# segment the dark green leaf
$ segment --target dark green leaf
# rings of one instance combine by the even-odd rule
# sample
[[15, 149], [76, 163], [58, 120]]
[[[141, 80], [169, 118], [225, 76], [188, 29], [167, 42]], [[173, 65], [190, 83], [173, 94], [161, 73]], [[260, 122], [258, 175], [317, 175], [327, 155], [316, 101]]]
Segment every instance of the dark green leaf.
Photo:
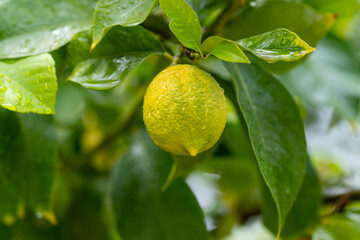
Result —
[[55, 71], [55, 63], [50, 54], [41, 54], [43, 55], [34, 56], [17, 60], [8, 60], [0, 61], [0, 102], [1, 106], [10, 110], [24, 113], [29, 112], [44, 114], [50, 114], [54, 112], [57, 88], [57, 83]]
[[250, 37], [245, 39], [239, 40], [237, 42], [240, 46], [254, 54], [256, 56], [270, 63], [278, 62], [279, 60], [288, 62], [297, 60], [309, 53], [316, 51], [305, 42], [299, 38], [296, 34], [286, 29], [278, 29], [273, 31]]
[[121, 158], [114, 168], [111, 177], [111, 195], [119, 232], [124, 239], [132, 239], [155, 240], [162, 239], [167, 240], [198, 239], [196, 240], [208, 239], [201, 210], [194, 196], [189, 188], [182, 179], [178, 179], [164, 192], [161, 191], [161, 186], [163, 185], [168, 174], [172, 163], [170, 155], [156, 147], [151, 140], [148, 135], [143, 132], [137, 132], [133, 137], [130, 149]]
[[82, 32], [74, 36], [67, 49], [71, 65], [75, 67], [68, 80], [78, 83], [87, 88], [98, 90], [103, 90], [113, 88], [122, 82], [127, 75], [132, 70], [145, 59], [151, 55], [163, 53], [163, 48], [160, 42], [149, 32], [139, 26], [129, 28], [120, 26], [115, 26], [109, 30], [101, 42], [90, 53], [91, 39], [91, 33], [87, 31]]
[[201, 52], [201, 47], [202, 31], [200, 23], [197, 15], [191, 7], [183, 0], [160, 0], [160, 5], [162, 9], [165, 13], [171, 20], [169, 25], [170, 29], [181, 43], [187, 47], [194, 50]]
[[224, 62], [224, 65], [232, 76], [238, 102], [247, 124], [252, 145], [259, 164], [260, 170], [275, 200], [278, 209], [279, 221], [279, 229], [283, 226], [285, 218], [292, 206], [295, 200], [303, 180], [307, 156], [306, 151], [306, 146], [303, 123], [296, 105], [292, 98], [286, 90], [277, 80], [255, 64], [250, 65], [229, 63]]
[[[56, 149], [56, 136], [54, 126], [50, 117], [32, 114], [21, 114], [2, 109], [0, 109], [0, 181], [2, 187], [0, 191], [2, 195], [5, 192], [11, 193], [5, 197], [24, 203], [28, 207], [36, 211], [45, 212], [50, 211], [50, 194], [55, 174], [57, 154]], [[13, 211], [15, 207], [8, 207], [7, 211]], [[5, 203], [1, 197], [1, 205]], [[0, 213], [3, 214], [3, 209]], [[15, 214], [10, 212], [9, 214]]]
[[93, 35], [93, 41], [92, 48], [95, 47], [110, 28], [115, 25], [128, 26], [128, 27], [137, 25], [143, 22], [149, 14], [151, 10], [157, 2], [156, 0], [100, 0], [97, 4], [95, 10], [94, 20]]
[[[281, 234], [284, 238], [295, 234], [306, 229], [308, 227], [312, 226], [318, 219], [319, 208], [321, 203], [321, 187], [319, 178], [315, 170], [310, 161], [308, 161], [303, 183], [296, 200], [292, 208], [287, 217]], [[264, 185], [263, 188], [263, 220], [266, 227], [274, 233], [276, 234], [278, 228], [276, 218], [277, 220], [277, 211], [276, 206], [268, 187]]]
[[186, 1], [198, 15], [201, 25], [208, 26], [212, 25], [220, 15], [229, 5], [232, 1], [230, 0], [220, 0], [222, 1], [216, 0], [186, 0]]
[[51, 51], [60, 47], [68, 42], [75, 33], [91, 27], [93, 11], [96, 0], [79, 0], [75, 1], [71, 0], [13, 0], [9, 1], [2, 1], [0, 5], [0, 58], [14, 58], [38, 54]]
[[[303, 40], [311, 46], [315, 46], [325, 34], [329, 31], [335, 20], [334, 14], [321, 14], [316, 12], [311, 8], [304, 5], [293, 2], [283, 1], [264, 1], [266, 2], [258, 7], [249, 7], [235, 18], [229, 25], [224, 28], [223, 36], [232, 40], [237, 40], [272, 31], [281, 28], [285, 28], [295, 33]], [[301, 63], [301, 61], [293, 62], [292, 63], [282, 62], [268, 64], [259, 60], [262, 64], [273, 71], [282, 72], [286, 71]]]
[[201, 49], [204, 55], [213, 55], [219, 58], [220, 59], [231, 62], [244, 63], [250, 63], [250, 61], [247, 57], [239, 47], [234, 41], [229, 40], [215, 36], [211, 36], [204, 41], [201, 46]]

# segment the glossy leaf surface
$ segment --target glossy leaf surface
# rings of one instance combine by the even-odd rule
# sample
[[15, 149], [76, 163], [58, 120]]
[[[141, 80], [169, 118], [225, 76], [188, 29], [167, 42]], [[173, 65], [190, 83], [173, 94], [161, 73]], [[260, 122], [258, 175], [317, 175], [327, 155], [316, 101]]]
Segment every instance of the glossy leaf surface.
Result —
[[296, 105], [290, 95], [277, 79], [267, 73], [255, 64], [250, 65], [229, 63], [223, 62], [232, 77], [238, 103], [246, 121], [253, 149], [255, 154], [262, 174], [266, 183], [269, 188], [277, 206], [279, 218], [279, 230], [283, 225], [285, 219], [295, 200], [303, 180], [307, 158], [305, 136], [303, 123]]
[[94, 20], [93, 35], [93, 48], [97, 45], [109, 29], [111, 26], [118, 25], [131, 27], [139, 24], [143, 22], [149, 14], [152, 8], [158, 2], [155, 0], [100, 0], [97, 4], [95, 10]]
[[273, 31], [250, 37], [245, 39], [239, 40], [237, 42], [240, 46], [254, 54], [256, 56], [266, 61], [266, 62], [273, 63], [279, 61], [284, 61], [288, 62], [297, 60], [309, 53], [316, 51], [305, 42], [299, 38], [296, 34], [286, 29], [278, 29]]
[[67, 50], [71, 64], [74, 68], [69, 80], [78, 83], [87, 88], [98, 90], [103, 90], [112, 88], [120, 84], [131, 70], [132, 70], [146, 58], [154, 54], [160, 54], [164, 51], [161, 43], [149, 32], [139, 26], [129, 28], [120, 26], [116, 26], [107, 32], [105, 37], [97, 47], [90, 52], [91, 40], [91, 35], [89, 31], [82, 32], [75, 36], [68, 46]]
[[55, 73], [55, 63], [50, 54], [41, 54], [43, 55], [34, 56], [17, 60], [8, 60], [0, 61], [0, 102], [1, 106], [10, 110], [24, 113], [29, 112], [44, 114], [53, 114], [55, 106], [57, 87], [57, 81]]
[[0, 58], [17, 58], [52, 51], [62, 46], [68, 42], [75, 33], [91, 27], [92, 23], [93, 10], [97, 0], [79, 0], [75, 1], [71, 0], [12, 0], [10, 1], [2, 1], [0, 4]]

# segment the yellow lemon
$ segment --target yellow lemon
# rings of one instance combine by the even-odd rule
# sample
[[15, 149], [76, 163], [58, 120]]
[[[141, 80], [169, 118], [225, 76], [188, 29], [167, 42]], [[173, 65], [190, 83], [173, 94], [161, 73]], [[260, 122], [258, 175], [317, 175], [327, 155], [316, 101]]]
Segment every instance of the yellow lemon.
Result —
[[150, 84], [145, 94], [143, 110], [143, 116], [146, 128], [154, 143], [164, 150], [172, 153], [176, 155], [186, 156], [190, 155], [195, 156], [200, 153], [209, 149], [218, 141], [225, 126], [227, 117], [227, 105], [223, 90], [212, 76], [208, 73], [192, 65], [176, 65], [167, 68], [158, 74]]

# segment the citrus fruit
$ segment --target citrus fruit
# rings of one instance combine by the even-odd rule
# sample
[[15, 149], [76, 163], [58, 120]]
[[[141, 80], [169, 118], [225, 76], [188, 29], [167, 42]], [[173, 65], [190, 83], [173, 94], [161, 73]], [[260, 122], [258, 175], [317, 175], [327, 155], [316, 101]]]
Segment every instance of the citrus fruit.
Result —
[[144, 98], [143, 115], [145, 125], [148, 132], [154, 143], [164, 150], [180, 156], [195, 156], [200, 153], [209, 149], [218, 141], [225, 126], [227, 117], [227, 105], [223, 90], [212, 76], [208, 73], [192, 65], [176, 65], [167, 68], [158, 74], [153, 80], [148, 87]]

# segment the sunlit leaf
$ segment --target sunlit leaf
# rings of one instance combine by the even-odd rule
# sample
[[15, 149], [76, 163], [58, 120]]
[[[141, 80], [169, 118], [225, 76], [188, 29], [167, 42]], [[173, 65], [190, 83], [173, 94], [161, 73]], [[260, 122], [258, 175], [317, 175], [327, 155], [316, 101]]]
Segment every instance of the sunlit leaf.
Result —
[[171, 30], [180, 42], [187, 47], [200, 52], [201, 50], [202, 29], [197, 15], [191, 7], [183, 0], [174, 0], [170, 1], [166, 0], [160, 0], [159, 2], [162, 9], [165, 13], [171, 20], [169, 26]]
[[250, 63], [250, 61], [247, 57], [235, 42], [222, 38], [215, 36], [211, 36], [204, 41], [201, 46], [201, 49], [204, 55], [213, 55], [219, 58], [220, 59], [231, 62], [244, 63]]
[[311, 52], [315, 51], [315, 49], [311, 47], [305, 42], [299, 38], [296, 34], [286, 29], [278, 29], [273, 31], [250, 37], [245, 39], [239, 40], [237, 42], [240, 46], [254, 54], [256, 56], [270, 63], [273, 63], [279, 61], [284, 61], [288, 62], [297, 60], [302, 57]]
[[24, 113], [29, 112], [45, 114], [50, 114], [54, 113], [57, 88], [57, 82], [55, 72], [55, 63], [50, 54], [41, 54], [43, 55], [34, 56], [17, 60], [6, 60], [0, 61], [0, 102], [1, 106], [10, 110]]

